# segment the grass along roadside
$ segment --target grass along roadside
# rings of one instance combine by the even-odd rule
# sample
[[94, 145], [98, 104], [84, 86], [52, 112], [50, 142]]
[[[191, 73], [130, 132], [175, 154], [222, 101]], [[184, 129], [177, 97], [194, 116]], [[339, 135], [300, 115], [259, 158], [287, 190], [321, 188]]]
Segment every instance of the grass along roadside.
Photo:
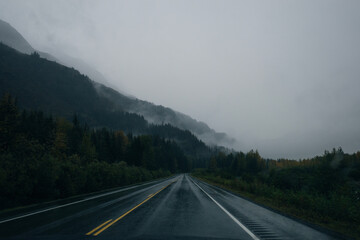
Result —
[[[253, 202], [271, 209], [275, 211], [311, 226], [340, 238], [347, 239], [351, 238], [360, 239], [360, 226], [358, 223], [350, 221], [345, 221], [338, 218], [332, 218], [324, 214], [304, 208], [297, 205], [298, 202], [302, 202], [305, 204], [309, 204], [308, 202], [323, 201], [325, 200], [320, 197], [313, 199], [309, 199], [309, 196], [300, 196], [301, 194], [295, 192], [291, 193], [289, 192], [285, 193], [277, 189], [262, 189], [261, 192], [273, 191], [275, 197], [265, 196], [265, 194], [255, 194], [256, 190], [252, 189], [251, 192], [245, 190], [240, 181], [221, 178], [218, 176], [203, 176], [193, 173], [192, 176], [197, 178], [200, 180], [232, 192]], [[257, 185], [258, 188], [264, 188], [264, 186]], [[254, 184], [253, 189], [257, 184]]]

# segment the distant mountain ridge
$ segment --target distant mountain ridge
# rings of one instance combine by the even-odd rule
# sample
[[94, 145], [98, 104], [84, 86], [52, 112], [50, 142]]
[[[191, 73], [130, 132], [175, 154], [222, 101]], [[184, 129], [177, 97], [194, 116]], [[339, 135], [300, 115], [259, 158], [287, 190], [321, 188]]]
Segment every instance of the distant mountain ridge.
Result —
[[218, 145], [227, 147], [231, 146], [235, 143], [235, 139], [230, 138], [224, 133], [218, 133], [209, 127], [206, 123], [200, 122], [184, 114], [163, 106], [150, 103], [146, 101], [128, 97], [112, 89], [101, 84], [96, 84], [96, 89], [100, 95], [105, 97], [111, 101], [117, 106], [125, 111], [138, 114], [143, 116], [148, 122], [156, 124], [164, 124], [168, 123], [181, 129], [188, 130], [195, 134], [200, 139], [206, 143], [210, 145]]
[[0, 20], [0, 41], [9, 46], [23, 53], [30, 54], [36, 51], [42, 57], [51, 61], [55, 61], [61, 64], [79, 69], [81, 73], [89, 76], [94, 82], [95, 89], [100, 96], [104, 97], [113, 104], [114, 109], [142, 115], [148, 122], [156, 124], [170, 124], [181, 129], [190, 131], [193, 133], [200, 139], [209, 145], [218, 145], [231, 148], [234, 144], [236, 140], [227, 136], [225, 133], [218, 133], [209, 127], [206, 123], [200, 122], [184, 114], [163, 106], [150, 103], [149, 102], [130, 97], [102, 84], [108, 82], [103, 75], [82, 61], [81, 60], [64, 55], [60, 56], [61, 61], [49, 54], [35, 50], [26, 40], [22, 35], [7, 22]]

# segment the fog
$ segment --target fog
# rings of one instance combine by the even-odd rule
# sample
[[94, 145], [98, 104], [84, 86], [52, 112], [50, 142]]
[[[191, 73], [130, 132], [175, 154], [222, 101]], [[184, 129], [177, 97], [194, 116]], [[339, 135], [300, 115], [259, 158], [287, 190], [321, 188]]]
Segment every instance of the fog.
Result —
[[147, 101], [173, 108], [207, 124], [219, 132], [225, 132], [239, 140], [234, 149], [245, 151], [257, 148], [262, 156], [274, 158], [287, 157], [296, 159], [310, 157], [339, 146], [346, 152], [354, 152], [360, 149], [360, 1], [303, 0], [299, 1], [208, 1], [120, 1], [116, 0], [100, 1], [66, 1], [0, 0], [0, 18], [8, 22], [22, 34], [34, 48], [56, 55], [60, 53], [84, 60], [104, 75], [111, 84], [122, 91]]

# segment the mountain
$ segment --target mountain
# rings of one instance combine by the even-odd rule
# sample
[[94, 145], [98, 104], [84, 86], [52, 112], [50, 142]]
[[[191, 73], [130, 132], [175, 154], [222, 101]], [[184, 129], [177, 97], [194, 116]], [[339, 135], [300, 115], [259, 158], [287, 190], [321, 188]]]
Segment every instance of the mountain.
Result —
[[128, 112], [135, 113], [143, 116], [149, 123], [160, 124], [168, 123], [181, 129], [188, 130], [195, 134], [201, 140], [210, 145], [217, 145], [231, 147], [234, 145], [236, 140], [229, 137], [224, 133], [217, 133], [206, 124], [198, 121], [184, 114], [163, 106], [150, 103], [149, 102], [129, 97], [101, 84], [96, 84], [96, 88], [100, 96], [104, 96], [120, 108]]
[[184, 114], [163, 106], [154, 104], [132, 97], [108, 87], [109, 83], [103, 75], [95, 69], [80, 59], [75, 58], [59, 53], [55, 57], [50, 54], [35, 50], [18, 31], [9, 24], [1, 20], [0, 21], [0, 41], [9, 46], [23, 53], [30, 54], [36, 51], [42, 57], [69, 67], [73, 67], [91, 78], [98, 94], [108, 100], [112, 104], [115, 109], [137, 114], [143, 116], [149, 123], [158, 124], [170, 124], [181, 129], [190, 131], [207, 144], [212, 146], [215, 145], [225, 146], [231, 148], [235, 145], [236, 140], [227, 136], [225, 133], [219, 133], [212, 129], [206, 124], [204, 122], [200, 122]]
[[63, 117], [72, 120], [76, 114], [79, 121], [88, 124], [88, 126], [99, 129], [105, 127], [116, 130], [122, 130], [127, 133], [136, 135], [141, 134], [155, 135], [175, 141], [187, 155], [197, 158], [209, 157], [211, 150], [201, 141], [196, 138], [190, 131], [177, 128], [168, 124], [156, 125], [150, 124], [141, 116], [137, 114], [125, 111], [111, 101], [97, 93], [94, 82], [87, 77], [76, 70], [42, 58], [36, 52], [29, 55], [21, 53], [12, 48], [0, 43], [0, 97], [8, 93], [17, 98], [18, 105], [23, 109], [40, 110], [57, 117]]
[[4, 21], [0, 20], [0, 41], [5, 44], [23, 53], [25, 53], [29, 54], [35, 51], [32, 47], [21, 34], [8, 23]]
[[76, 69], [80, 72], [86, 75], [91, 79], [96, 82], [109, 86], [110, 84], [103, 74], [102, 74], [93, 67], [88, 64], [80, 59], [72, 57], [62, 53], [58, 52], [57, 51], [56, 56], [59, 60], [60, 58], [60, 63], [63, 65], [70, 67], [74, 67]]
[[19, 32], [8, 23], [0, 19], [0, 42], [1, 42], [23, 53], [30, 54], [34, 52], [38, 52], [40, 56], [47, 59], [51, 61], [58, 61], [56, 58], [51, 55], [47, 53], [35, 50]]
[[51, 61], [55, 61], [61, 64], [69, 67], [73, 67], [85, 74], [95, 81], [105, 84], [109, 84], [105, 77], [95, 69], [86, 63], [79, 59], [68, 56], [67, 55], [58, 53], [56, 57], [48, 53], [40, 51], [34, 49], [20, 33], [8, 23], [0, 19], [0, 41], [6, 45], [11, 47], [22, 53], [30, 54], [36, 51], [42, 57], [47, 59]]

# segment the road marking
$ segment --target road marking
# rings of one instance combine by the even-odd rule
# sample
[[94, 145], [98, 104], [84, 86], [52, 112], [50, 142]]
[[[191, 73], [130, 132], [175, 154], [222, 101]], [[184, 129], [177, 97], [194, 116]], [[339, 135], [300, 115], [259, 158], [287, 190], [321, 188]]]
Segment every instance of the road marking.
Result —
[[[98, 235], [117, 222], [133, 211], [140, 206], [152, 198], [160, 192], [169, 186], [173, 183], [177, 181], [177, 180], [170, 183], [153, 194], [151, 194], [143, 201], [116, 219], [114, 221], [110, 222], [110, 220], [102, 224], [89, 232], [91, 234], [87, 234], [85, 235], [90, 235], [94, 232], [93, 236], [97, 236]], [[107, 225], [105, 224], [108, 223]], [[98, 230], [99, 229], [101, 230]], [[95, 232], [96, 231], [98, 232]]]
[[195, 182], [192, 180], [193, 183], [202, 191], [222, 210], [236, 223], [249, 235], [255, 240], [260, 240], [259, 238], [255, 236], [252, 232], [239, 221], [229, 212], [213, 198], [203, 189]]
[[90, 235], [97, 230], [109, 222], [110, 222], [113, 220], [111, 219], [103, 223], [89, 232], [87, 233], [86, 234], [86, 235]]
[[99, 195], [91, 197], [85, 198], [85, 199], [73, 202], [58, 206], [38, 211], [20, 216], [0, 221], [0, 224], [11, 221], [23, 218], [41, 213], [57, 209], [83, 202], [91, 200], [105, 196], [128, 190], [142, 186], [150, 184], [157, 181], [153, 181], [151, 182], [142, 184], [117, 190]]

